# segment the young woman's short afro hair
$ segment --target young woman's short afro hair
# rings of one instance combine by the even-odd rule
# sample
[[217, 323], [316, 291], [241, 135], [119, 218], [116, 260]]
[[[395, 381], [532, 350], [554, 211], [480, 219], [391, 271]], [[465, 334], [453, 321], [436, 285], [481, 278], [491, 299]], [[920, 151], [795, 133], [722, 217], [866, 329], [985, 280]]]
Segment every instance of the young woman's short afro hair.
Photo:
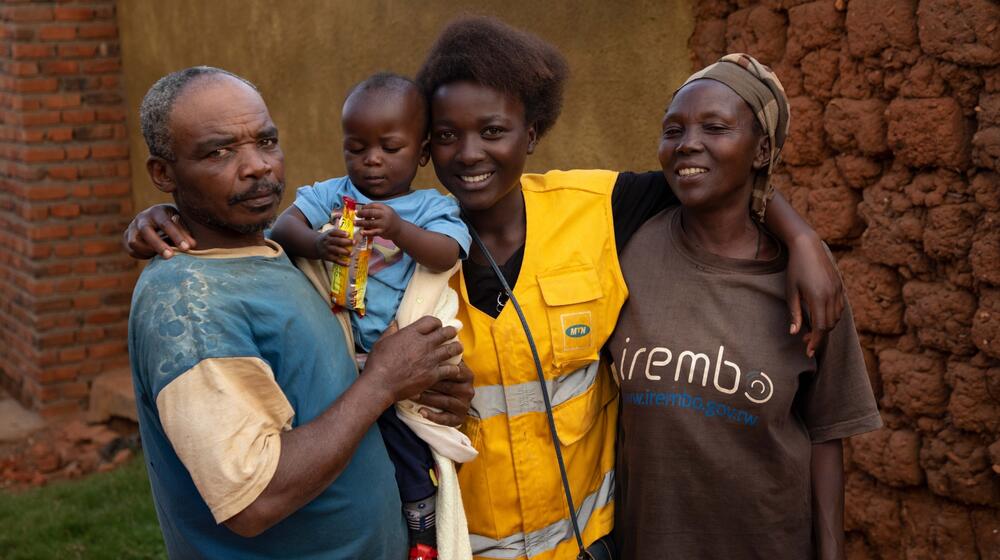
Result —
[[417, 81], [429, 99], [440, 86], [459, 81], [470, 81], [519, 98], [525, 107], [526, 121], [534, 125], [537, 136], [542, 137], [555, 123], [561, 111], [564, 86], [569, 73], [567, 61], [557, 49], [537, 36], [514, 28], [494, 18], [477, 16], [456, 19], [447, 25], [432, 48], [417, 75]]

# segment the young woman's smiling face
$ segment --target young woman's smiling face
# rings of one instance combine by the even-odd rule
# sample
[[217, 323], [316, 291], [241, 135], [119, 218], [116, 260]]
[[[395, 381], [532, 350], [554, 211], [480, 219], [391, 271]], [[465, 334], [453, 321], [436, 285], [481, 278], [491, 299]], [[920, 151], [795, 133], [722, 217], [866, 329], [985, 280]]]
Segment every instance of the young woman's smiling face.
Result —
[[767, 138], [758, 133], [754, 126], [755, 117], [746, 102], [727, 86], [714, 80], [704, 79], [694, 81], [682, 88], [674, 97], [663, 119], [662, 132], [658, 155], [666, 180], [685, 207], [709, 209], [732, 204], [749, 204], [754, 173], [767, 163]]
[[463, 208], [470, 211], [482, 211], [493, 207], [501, 200], [515, 192], [524, 169], [526, 158], [533, 151], [536, 139], [535, 129], [527, 123], [523, 104], [518, 98], [472, 82], [460, 81], [446, 84], [438, 88], [431, 97], [430, 151], [436, 174], [444, 186], [456, 197]]

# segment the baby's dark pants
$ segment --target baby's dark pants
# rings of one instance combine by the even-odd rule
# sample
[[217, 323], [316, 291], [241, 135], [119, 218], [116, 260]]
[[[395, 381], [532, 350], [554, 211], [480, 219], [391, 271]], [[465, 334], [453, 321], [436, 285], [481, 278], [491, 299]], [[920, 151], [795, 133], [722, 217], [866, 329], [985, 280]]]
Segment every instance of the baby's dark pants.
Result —
[[386, 410], [377, 421], [390, 458], [395, 467], [395, 474], [402, 502], [413, 502], [425, 499], [435, 493], [436, 489], [430, 475], [430, 470], [434, 468], [434, 462], [428, 445], [409, 429], [396, 414], [396, 408], [393, 406]]

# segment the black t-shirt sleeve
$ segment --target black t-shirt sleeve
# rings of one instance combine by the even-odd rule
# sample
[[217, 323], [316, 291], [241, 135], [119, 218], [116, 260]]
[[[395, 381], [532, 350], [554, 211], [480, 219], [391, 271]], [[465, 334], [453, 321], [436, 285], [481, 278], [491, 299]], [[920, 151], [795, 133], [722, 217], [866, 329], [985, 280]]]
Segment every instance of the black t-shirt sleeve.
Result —
[[612, 192], [612, 210], [617, 251], [619, 255], [633, 234], [650, 218], [669, 207], [678, 205], [679, 201], [667, 183], [662, 171], [641, 173], [623, 172], [619, 174]]

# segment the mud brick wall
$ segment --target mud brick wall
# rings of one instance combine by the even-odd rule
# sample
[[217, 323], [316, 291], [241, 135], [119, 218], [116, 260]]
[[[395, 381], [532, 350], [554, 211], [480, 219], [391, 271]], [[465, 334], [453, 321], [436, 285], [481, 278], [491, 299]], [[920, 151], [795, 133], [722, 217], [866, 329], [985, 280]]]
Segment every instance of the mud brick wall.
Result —
[[132, 213], [124, 104], [122, 99], [116, 5], [113, 1], [67, 2], [28, 2], [8, 0], [0, 4], [0, 383], [21, 401], [51, 415], [74, 411], [85, 404], [90, 380], [102, 371], [127, 364], [126, 330], [129, 296], [137, 268], [120, 250], [120, 234]]
[[708, 0], [696, 3], [696, 28], [689, 42], [694, 66], [703, 67], [727, 51], [749, 52], [776, 70], [792, 102], [791, 129], [777, 186], [835, 249], [864, 346], [870, 376], [887, 428], [851, 440], [846, 447], [847, 524], [851, 559], [1000, 559], [1000, 227], [1000, 4], [994, 0], [781, 0], [747, 1]]

